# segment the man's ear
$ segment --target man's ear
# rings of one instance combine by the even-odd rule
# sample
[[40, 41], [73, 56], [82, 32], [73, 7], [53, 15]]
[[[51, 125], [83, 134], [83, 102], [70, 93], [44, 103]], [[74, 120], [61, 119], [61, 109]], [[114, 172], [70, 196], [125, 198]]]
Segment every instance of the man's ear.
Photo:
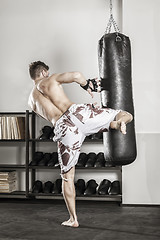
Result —
[[42, 73], [43, 77], [48, 77], [49, 73], [48, 75], [48, 71], [42, 70]]

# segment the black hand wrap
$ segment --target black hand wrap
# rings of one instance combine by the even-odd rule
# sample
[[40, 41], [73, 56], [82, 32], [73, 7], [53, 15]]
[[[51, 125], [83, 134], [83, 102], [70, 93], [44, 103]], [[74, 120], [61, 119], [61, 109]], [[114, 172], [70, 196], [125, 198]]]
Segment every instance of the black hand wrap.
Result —
[[[82, 88], [86, 90], [91, 89], [92, 92], [97, 92], [98, 85], [95, 79], [88, 79], [87, 82], [88, 83], [84, 86], [80, 85]], [[90, 82], [93, 84], [93, 88], [89, 86]]]

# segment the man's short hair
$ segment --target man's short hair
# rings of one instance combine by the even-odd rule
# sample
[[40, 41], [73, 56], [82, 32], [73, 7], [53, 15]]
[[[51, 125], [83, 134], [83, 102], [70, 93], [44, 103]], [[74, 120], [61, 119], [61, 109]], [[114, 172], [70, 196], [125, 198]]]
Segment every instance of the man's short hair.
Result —
[[32, 79], [34, 80], [39, 77], [40, 77], [41, 72], [44, 70], [44, 71], [48, 71], [49, 69], [49, 68], [44, 62], [38, 61], [34, 61], [36, 62], [32, 62], [29, 66], [29, 72]]

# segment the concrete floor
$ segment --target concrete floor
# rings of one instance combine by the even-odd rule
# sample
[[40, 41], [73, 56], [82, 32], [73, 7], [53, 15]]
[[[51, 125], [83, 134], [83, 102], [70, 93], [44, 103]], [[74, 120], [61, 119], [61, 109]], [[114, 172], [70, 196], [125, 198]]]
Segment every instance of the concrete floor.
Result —
[[77, 201], [77, 213], [80, 226], [79, 228], [73, 228], [61, 226], [61, 222], [68, 219], [68, 214], [63, 200], [26, 200], [0, 199], [0, 240], [11, 240], [15, 239], [22, 240], [27, 240], [31, 239], [36, 240], [79, 240], [122, 240], [160, 240], [160, 207], [142, 206], [119, 206], [114, 203], [93, 201]]

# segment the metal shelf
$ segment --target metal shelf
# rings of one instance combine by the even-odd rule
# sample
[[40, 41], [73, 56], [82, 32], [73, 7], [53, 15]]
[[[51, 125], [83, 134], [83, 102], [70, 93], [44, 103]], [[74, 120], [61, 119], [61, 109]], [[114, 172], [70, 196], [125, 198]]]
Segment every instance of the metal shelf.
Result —
[[8, 170], [19, 169], [25, 169], [26, 167], [26, 165], [14, 164], [0, 164], [0, 169], [6, 170], [4, 169]]
[[[25, 164], [0, 164], [0, 170], [3, 171], [23, 170], [26, 172], [26, 176], [25, 177], [27, 181], [29, 178], [29, 173], [27, 164], [29, 160], [29, 120], [29, 116], [32, 116], [32, 112], [29, 112], [29, 110], [24, 111], [26, 112], [0, 112], [0, 116], [7, 116], [5, 115], [12, 116], [24, 116], [25, 118], [25, 132], [26, 134], [25, 139], [0, 139], [1, 144], [2, 146], [7, 143], [14, 144], [24, 143], [26, 151], [25, 158], [26, 159]], [[0, 198], [25, 198], [25, 200], [28, 196], [27, 195], [29, 186], [29, 181], [27, 182], [26, 180], [26, 186], [25, 190], [27, 191], [14, 191], [10, 193], [1, 192], [0, 194]]]
[[29, 169], [60, 169], [59, 166], [55, 167], [56, 166], [29, 166]]
[[24, 191], [14, 191], [10, 193], [1, 193], [0, 191], [0, 195], [5, 195], [3, 194], [8, 195], [20, 195], [18, 194], [23, 195], [25, 195], [27, 193]]
[[107, 170], [111, 171], [116, 170], [121, 170], [121, 166], [108, 166], [106, 167], [76, 167], [76, 169], [87, 170]]
[[[106, 170], [110, 171], [119, 170], [121, 171], [121, 166], [115, 166], [115, 167], [113, 166], [109, 167], [111, 166], [107, 167], [77, 167], [76, 165], [76, 170], [80, 169], [81, 170]], [[40, 166], [36, 165], [38, 166], [29, 166], [30, 169], [60, 169], [59, 166]]]
[[84, 143], [103, 143], [103, 139], [85, 139]]
[[[122, 200], [122, 196], [121, 194], [117, 195], [104, 195], [94, 194], [92, 195], [84, 195], [76, 196], [76, 200], [91, 200], [100, 201], [98, 200], [105, 201], [114, 201], [121, 202]], [[31, 193], [30, 191], [29, 196], [31, 196], [36, 198], [47, 199], [63, 199], [63, 195], [62, 194], [58, 194], [48, 193], [50, 194], [42, 193]]]
[[34, 142], [52, 142], [53, 144], [53, 140], [51, 139], [41, 140], [43, 139], [29, 139], [29, 141]]
[[0, 142], [25, 142], [25, 139], [0, 139]]
[[[29, 178], [29, 174], [31, 170], [31, 183], [32, 187], [36, 179], [35, 180], [36, 173], [36, 169], [49, 169], [47, 170], [56, 169], [60, 169], [60, 167], [58, 166], [52, 166], [54, 167], [46, 166], [31, 166], [29, 165], [30, 153], [29, 149], [31, 145], [31, 154], [32, 158], [31, 159], [33, 160], [34, 155], [36, 148], [36, 142], [49, 143], [49, 142], [54, 143], [52, 139], [48, 139], [44, 140], [36, 138], [35, 134], [36, 126], [36, 122], [35, 120], [36, 116], [34, 112], [29, 112], [27, 109], [26, 112], [2, 112], [1, 111], [0, 116], [7, 115], [12, 115], [10, 116], [16, 115], [16, 116], [20, 115], [20, 116], [24, 115], [26, 119], [25, 126], [25, 132], [26, 134], [25, 139], [0, 139], [0, 142], [3, 143], [2, 146], [6, 143], [12, 143], [10, 144], [17, 143], [25, 143], [25, 160], [26, 158], [25, 164], [0, 164], [0, 169], [1, 171], [6, 170], [22, 169], [26, 171], [25, 180], [25, 190], [27, 191], [16, 191], [9, 193], [0, 193], [0, 198], [33, 198], [56, 199], [63, 199], [63, 195], [61, 194], [49, 194], [41, 193], [37, 194], [33, 193], [29, 190], [30, 181]], [[109, 201], [113, 201], [122, 202], [122, 195], [101, 195], [97, 194], [91, 195], [86, 195], [76, 196], [76, 200], [82, 200]], [[122, 166], [117, 166], [95, 167], [77, 167], [76, 165], [76, 170], [91, 171], [102, 170], [107, 171], [122, 170]], [[84, 142], [85, 144], [88, 143], [94, 144], [103, 143], [103, 139], [92, 139], [86, 138]], [[31, 130], [31, 135], [29, 134], [29, 130]], [[31, 120], [30, 122], [30, 118], [31, 116]]]
[[[0, 112], [0, 116], [5, 115], [26, 115], [26, 112]], [[32, 114], [32, 112], [27, 112], [30, 114]], [[30, 110], [25, 110], [28, 111]]]
[[14, 191], [10, 193], [0, 193], [0, 198], [15, 198], [13, 197], [18, 198], [26, 198], [26, 192], [24, 191]]
[[[103, 139], [87, 139], [83, 142], [86, 143], [103, 143]], [[52, 142], [53, 144], [53, 140], [51, 139], [44, 139], [46, 140], [40, 139], [29, 139], [29, 141], [36, 142]]]

